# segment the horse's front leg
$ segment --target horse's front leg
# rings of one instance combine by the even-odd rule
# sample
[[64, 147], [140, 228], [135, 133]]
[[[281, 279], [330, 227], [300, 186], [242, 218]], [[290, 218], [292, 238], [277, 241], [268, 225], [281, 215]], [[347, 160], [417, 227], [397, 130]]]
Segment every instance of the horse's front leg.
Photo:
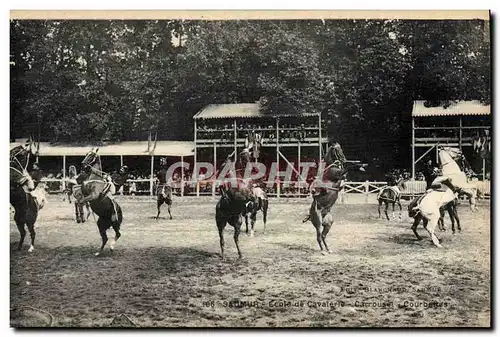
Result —
[[100, 249], [99, 252], [95, 253], [95, 256], [99, 256], [102, 252], [108, 240], [107, 233], [106, 233], [108, 226], [106, 225], [108, 225], [100, 216], [97, 222], [97, 224], [102, 241], [102, 244]]

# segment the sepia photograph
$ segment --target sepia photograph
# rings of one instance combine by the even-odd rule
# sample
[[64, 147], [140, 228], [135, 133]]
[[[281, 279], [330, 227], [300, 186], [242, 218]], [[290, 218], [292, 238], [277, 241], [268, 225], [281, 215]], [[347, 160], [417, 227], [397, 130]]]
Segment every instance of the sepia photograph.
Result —
[[42, 328], [492, 328], [491, 200], [492, 152], [492, 38], [489, 11], [117, 11], [10, 11], [10, 123], [9, 319], [11, 329]]

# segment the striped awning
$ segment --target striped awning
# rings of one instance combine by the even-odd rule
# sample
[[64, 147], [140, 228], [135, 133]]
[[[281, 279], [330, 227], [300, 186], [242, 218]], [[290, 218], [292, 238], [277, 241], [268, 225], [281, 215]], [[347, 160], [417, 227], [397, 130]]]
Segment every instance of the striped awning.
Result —
[[[221, 119], [225, 118], [229, 119], [242, 118], [255, 118], [276, 117], [276, 116], [264, 114], [260, 109], [259, 103], [240, 103], [238, 104], [214, 104], [206, 106], [193, 117], [195, 119]], [[294, 117], [298, 116], [303, 117], [318, 116], [318, 113], [302, 113], [298, 114], [279, 114], [280, 117]]]
[[414, 101], [412, 113], [412, 117], [420, 117], [443, 116], [448, 116], [483, 115], [491, 115], [491, 106], [482, 104], [478, 101], [460, 101], [453, 103], [446, 108], [442, 106], [434, 107], [427, 107], [424, 105], [425, 101], [423, 100]]
[[[116, 143], [99, 146], [99, 154], [102, 156], [117, 156], [121, 155], [126, 156], [148, 156], [151, 154], [147, 151], [148, 145], [148, 141], [126, 141], [117, 143]], [[171, 156], [175, 157], [186, 156], [190, 156], [194, 155], [194, 142], [184, 141], [157, 141], [155, 150], [153, 154], [160, 156]], [[39, 155], [42, 156], [84, 156], [92, 149], [93, 145], [85, 146], [72, 146], [71, 144], [59, 145], [51, 145], [50, 143], [40, 142]], [[20, 142], [17, 142], [15, 143], [10, 143], [10, 148], [24, 143]]]

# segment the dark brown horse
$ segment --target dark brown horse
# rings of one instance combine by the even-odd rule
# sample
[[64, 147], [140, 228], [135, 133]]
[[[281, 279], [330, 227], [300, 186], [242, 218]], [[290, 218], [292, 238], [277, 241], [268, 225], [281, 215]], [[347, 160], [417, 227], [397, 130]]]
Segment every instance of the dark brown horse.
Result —
[[257, 197], [253, 194], [250, 182], [242, 178], [243, 167], [236, 169], [235, 164], [231, 161], [229, 156], [222, 166], [229, 165], [229, 172], [232, 172], [233, 179], [228, 180], [223, 182], [219, 188], [221, 197], [216, 206], [216, 222], [220, 238], [221, 256], [224, 260], [224, 238], [223, 231], [226, 225], [228, 224], [234, 227], [234, 239], [238, 252], [239, 257], [242, 257], [238, 239], [241, 231], [242, 219], [248, 215], [248, 213], [257, 214], [255, 208], [259, 201]]
[[402, 177], [391, 177], [391, 181], [389, 181], [389, 185], [381, 189], [377, 196], [378, 205], [378, 209], [379, 219], [381, 216], [381, 207], [384, 202], [385, 206], [384, 212], [386, 216], [387, 220], [390, 220], [387, 210], [388, 210], [389, 204], [392, 204], [392, 211], [394, 217], [395, 207], [396, 202], [400, 209], [400, 213], [402, 210], [402, 206], [400, 201], [401, 193], [401, 189], [405, 189], [405, 184], [406, 180]]
[[85, 171], [84, 179], [81, 183], [81, 190], [84, 197], [80, 202], [89, 202], [92, 210], [98, 217], [97, 224], [102, 240], [100, 251], [95, 254], [97, 256], [101, 254], [108, 240], [107, 231], [111, 226], [115, 232], [115, 236], [114, 240], [110, 245], [110, 249], [114, 251], [114, 245], [121, 235], [120, 229], [123, 219], [122, 209], [112, 197], [115, 191], [115, 189], [110, 177], [102, 171], [100, 159], [97, 153], [98, 149], [92, 149], [86, 156], [82, 162], [82, 166]]
[[331, 253], [325, 239], [331, 228], [333, 221], [333, 216], [331, 209], [338, 198], [339, 193], [342, 187], [342, 181], [346, 178], [348, 171], [359, 170], [364, 171], [365, 164], [355, 163], [348, 163], [341, 147], [338, 143], [334, 143], [328, 150], [324, 158], [326, 166], [322, 176], [323, 180], [314, 182], [312, 187], [315, 191], [312, 203], [309, 210], [309, 215], [302, 222], [310, 220], [313, 224], [316, 230], [316, 238], [323, 255], [323, 244], [327, 253]]
[[[18, 246], [18, 250], [21, 250], [26, 233], [25, 226], [27, 226], [31, 237], [30, 253], [34, 248], [35, 235], [34, 225], [36, 221], [39, 207], [36, 200], [30, 192], [34, 189], [35, 185], [33, 180], [27, 171], [32, 153], [27, 146], [18, 146], [10, 150], [10, 203], [14, 209], [14, 219], [21, 236]], [[41, 189], [45, 189], [45, 184], [38, 184], [40, 191], [37, 191], [36, 195], [42, 196]], [[40, 205], [44, 206], [41, 200]], [[43, 200], [45, 198], [43, 193]]]

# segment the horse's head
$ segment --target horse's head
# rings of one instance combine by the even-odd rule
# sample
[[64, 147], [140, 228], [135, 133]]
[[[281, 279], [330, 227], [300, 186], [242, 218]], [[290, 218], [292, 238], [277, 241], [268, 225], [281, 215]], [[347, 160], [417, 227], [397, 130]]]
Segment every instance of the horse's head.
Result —
[[325, 156], [325, 160], [328, 166], [329, 165], [334, 164], [338, 164], [339, 166], [343, 166], [346, 161], [346, 158], [343, 152], [342, 148], [339, 143], [334, 143], [333, 145], [329, 147]]
[[449, 161], [449, 159], [450, 159], [454, 161], [458, 160], [462, 158], [462, 152], [461, 150], [457, 148], [449, 147], [438, 146], [437, 148], [438, 152], [438, 156], [441, 162], [441, 164], [443, 164]]
[[82, 162], [81, 163], [82, 167], [87, 170], [93, 166], [98, 162], [99, 155], [98, 154], [98, 148], [92, 148], [86, 155]]

